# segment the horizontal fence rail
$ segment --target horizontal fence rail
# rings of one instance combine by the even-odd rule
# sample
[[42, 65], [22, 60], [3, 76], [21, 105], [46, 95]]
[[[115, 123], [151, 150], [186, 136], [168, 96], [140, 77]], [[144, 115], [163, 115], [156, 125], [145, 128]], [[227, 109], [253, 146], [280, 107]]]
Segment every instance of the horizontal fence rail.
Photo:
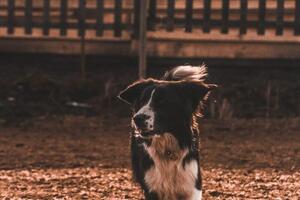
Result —
[[[254, 31], [257, 35], [265, 35], [267, 30], [273, 30], [276, 36], [283, 36], [288, 29], [295, 36], [300, 35], [300, 0], [196, 0], [148, 0], [148, 31], [165, 31], [170, 32], [179, 31], [183, 31], [188, 33], [200, 30], [200, 34], [208, 34], [215, 30], [222, 34], [228, 34], [231, 29], [238, 30], [238, 34], [242, 35], [247, 34], [250, 30]], [[25, 35], [29, 36], [33, 34], [34, 29], [40, 29], [43, 36], [49, 36], [52, 29], [57, 29], [60, 37], [68, 37], [68, 30], [76, 30], [78, 36], [82, 36], [88, 31], [95, 31], [95, 37], [103, 37], [105, 31], [111, 31], [113, 37], [122, 37], [125, 31], [132, 37], [138, 37], [140, 12], [139, 8], [140, 0], [74, 0], [70, 1], [66, 0], [22, 0], [0, 0], [0, 28], [5, 29], [6, 35], [12, 35], [16, 34], [16, 29], [22, 28]]]

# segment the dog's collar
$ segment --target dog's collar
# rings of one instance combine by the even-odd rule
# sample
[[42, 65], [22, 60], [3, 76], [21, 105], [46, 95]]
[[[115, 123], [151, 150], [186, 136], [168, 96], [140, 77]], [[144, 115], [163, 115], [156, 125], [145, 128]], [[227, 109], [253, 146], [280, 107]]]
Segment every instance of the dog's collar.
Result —
[[148, 145], [151, 145], [152, 139], [151, 137], [143, 137], [139, 134], [137, 134], [133, 131], [131, 134], [133, 138], [134, 137], [138, 144], [144, 144], [144, 143]]
[[[150, 146], [152, 142], [153, 137], [144, 137], [139, 134], [138, 134], [133, 131], [131, 134], [135, 139], [135, 140], [138, 144], [142, 145], [147, 144], [145, 145]], [[192, 134], [193, 132], [192, 139], [192, 143], [190, 149], [192, 152], [196, 152], [199, 151], [198, 144], [199, 141], [197, 136], [198, 134], [197, 130], [193, 130], [192, 128]], [[180, 155], [176, 151], [166, 150], [165, 152], [161, 154], [161, 156], [168, 160], [176, 160], [178, 159]]]

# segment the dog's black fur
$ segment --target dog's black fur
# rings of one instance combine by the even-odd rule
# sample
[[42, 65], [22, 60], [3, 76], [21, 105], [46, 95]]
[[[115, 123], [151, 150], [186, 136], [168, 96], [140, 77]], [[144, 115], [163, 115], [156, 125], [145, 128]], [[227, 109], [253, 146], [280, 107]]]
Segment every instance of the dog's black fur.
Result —
[[[196, 161], [198, 170], [196, 179], [193, 186], [200, 191], [202, 190], [202, 183], [200, 170], [199, 149], [199, 132], [195, 117], [198, 113], [199, 102], [207, 98], [208, 92], [216, 86], [204, 83], [206, 72], [204, 67], [196, 69], [195, 67], [187, 66], [181, 66], [181, 69], [177, 68], [166, 73], [162, 80], [148, 79], [135, 82], [120, 93], [119, 98], [128, 103], [132, 106], [134, 113], [137, 113], [149, 100], [151, 107], [155, 114], [153, 125], [154, 127], [149, 131], [136, 126], [133, 127], [138, 130], [138, 134], [133, 131], [131, 135], [131, 152], [133, 173], [136, 181], [140, 184], [144, 192], [146, 199], [157, 200], [163, 197], [156, 191], [151, 190], [151, 186], [145, 181], [145, 176], [148, 170], [156, 164], [146, 148], [151, 146], [152, 140], [154, 135], [162, 135], [165, 133], [169, 133], [175, 138], [181, 151], [188, 149], [181, 162], [183, 170], [185, 170], [185, 166], [192, 161]], [[181, 194], [177, 194], [176, 199], [190, 199]]]

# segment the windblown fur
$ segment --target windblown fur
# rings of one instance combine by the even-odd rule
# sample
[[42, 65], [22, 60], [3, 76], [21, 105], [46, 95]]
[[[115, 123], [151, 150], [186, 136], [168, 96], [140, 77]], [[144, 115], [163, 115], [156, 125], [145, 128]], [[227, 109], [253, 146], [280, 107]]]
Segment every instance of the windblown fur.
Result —
[[162, 78], [162, 80], [171, 81], [178, 81], [182, 80], [187, 81], [200, 81], [204, 82], [207, 76], [207, 70], [205, 65], [197, 66], [186, 65], [182, 66], [179, 66], [171, 70], [166, 72]]

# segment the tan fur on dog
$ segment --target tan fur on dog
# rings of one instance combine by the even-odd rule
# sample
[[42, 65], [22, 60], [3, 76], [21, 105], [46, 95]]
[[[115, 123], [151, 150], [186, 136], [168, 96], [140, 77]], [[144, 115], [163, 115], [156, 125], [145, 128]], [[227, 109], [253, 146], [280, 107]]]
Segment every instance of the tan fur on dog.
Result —
[[201, 191], [195, 190], [195, 182], [197, 178], [198, 170], [198, 166], [195, 160], [192, 161], [186, 164], [184, 169], [182, 162], [188, 151], [187, 149], [181, 150], [176, 139], [170, 133], [165, 133], [161, 136], [157, 136], [153, 137], [151, 145], [149, 147], [145, 146], [146, 149], [156, 164], [153, 166], [146, 172], [145, 179], [146, 184], [149, 186], [150, 190], [158, 193], [159, 199], [164, 200], [177, 200], [181, 199], [188, 200], [196, 199]]

